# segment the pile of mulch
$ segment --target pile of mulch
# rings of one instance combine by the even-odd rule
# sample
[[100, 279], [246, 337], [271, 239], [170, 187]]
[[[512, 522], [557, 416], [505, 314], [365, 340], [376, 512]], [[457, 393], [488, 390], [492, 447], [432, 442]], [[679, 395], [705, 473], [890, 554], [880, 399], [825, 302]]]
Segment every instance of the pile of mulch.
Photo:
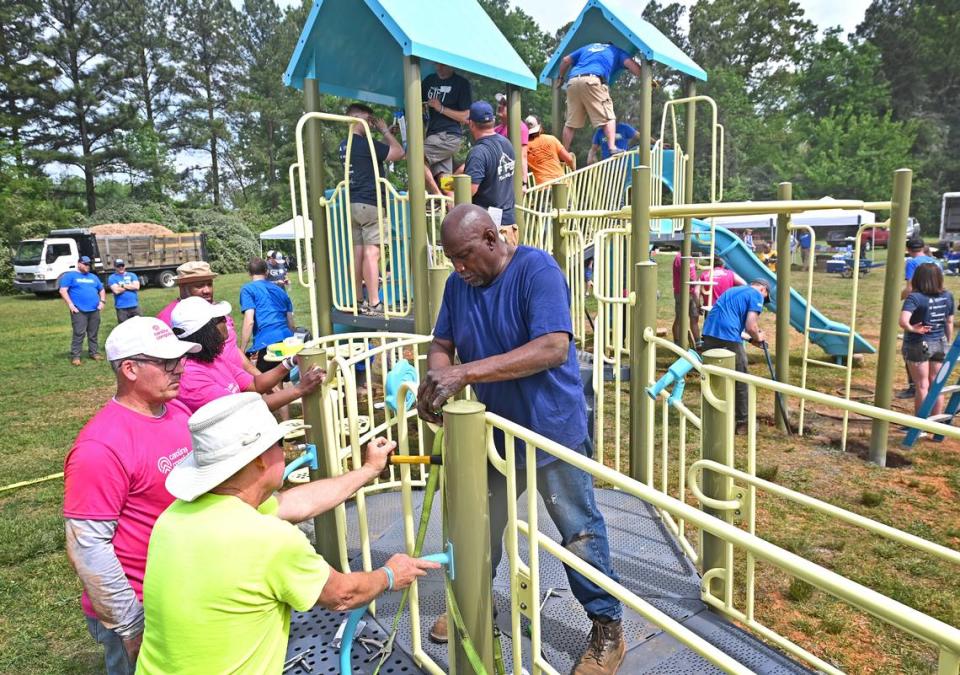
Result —
[[150, 223], [115, 223], [113, 224], [103, 224], [89, 227], [91, 232], [97, 235], [171, 235], [176, 234], [166, 226]]

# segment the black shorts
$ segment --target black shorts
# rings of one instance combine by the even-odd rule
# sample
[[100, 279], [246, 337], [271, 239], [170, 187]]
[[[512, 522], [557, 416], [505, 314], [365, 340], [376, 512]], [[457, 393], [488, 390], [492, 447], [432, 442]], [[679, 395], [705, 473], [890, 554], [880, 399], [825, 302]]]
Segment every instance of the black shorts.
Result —
[[[256, 367], [262, 374], [282, 365], [280, 361], [268, 360], [265, 358], [268, 354], [268, 350], [265, 348], [255, 353], [256, 359]], [[290, 378], [289, 371], [283, 379], [284, 382], [289, 382]]]

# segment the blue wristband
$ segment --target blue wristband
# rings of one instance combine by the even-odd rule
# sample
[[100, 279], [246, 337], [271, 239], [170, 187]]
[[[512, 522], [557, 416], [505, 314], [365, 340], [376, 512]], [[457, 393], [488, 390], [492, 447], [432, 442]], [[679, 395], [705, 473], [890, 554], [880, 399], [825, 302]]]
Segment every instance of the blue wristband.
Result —
[[381, 569], [385, 572], [388, 580], [388, 584], [387, 591], [392, 591], [394, 588], [394, 575], [392, 571], [388, 566], [384, 565]]

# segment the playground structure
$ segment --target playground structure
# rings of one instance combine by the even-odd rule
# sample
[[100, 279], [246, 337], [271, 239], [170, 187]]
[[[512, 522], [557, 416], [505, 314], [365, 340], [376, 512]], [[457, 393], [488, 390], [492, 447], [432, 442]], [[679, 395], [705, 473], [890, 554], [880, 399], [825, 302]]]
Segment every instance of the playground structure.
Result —
[[[960, 430], [889, 410], [904, 239], [909, 203], [911, 172], [898, 170], [889, 202], [791, 200], [790, 184], [780, 184], [777, 201], [723, 203], [722, 133], [712, 100], [699, 96], [692, 78], [683, 97], [665, 109], [660, 140], [517, 194], [521, 242], [551, 252], [570, 282], [575, 339], [590, 370], [597, 457], [590, 460], [495, 415], [473, 401], [452, 401], [444, 408], [443, 467], [391, 466], [390, 476], [359, 491], [350, 514], [344, 505], [316, 519], [316, 549], [341, 570], [376, 568], [368, 500], [400, 489], [405, 550], [418, 554], [423, 542], [415, 525], [415, 489], [442, 472], [443, 535], [429, 550], [454, 549], [458, 574], [444, 585], [462, 608], [463, 625], [454, 626], [447, 660], [424, 644], [420, 583], [411, 588], [406, 655], [424, 672], [478, 671], [472, 649], [486, 672], [495, 672], [491, 574], [485, 518], [487, 466], [507, 477], [509, 503], [506, 542], [509, 590], [509, 656], [512, 672], [558, 672], [548, 661], [541, 600], [541, 553], [575, 568], [623, 601], [629, 609], [708, 663], [728, 672], [753, 672], [750, 668], [629, 588], [599, 574], [543, 533], [538, 521], [536, 473], [527, 473], [525, 515], [517, 511], [516, 439], [525, 442], [528, 455], [538, 449], [585, 470], [653, 514], [700, 573], [700, 601], [793, 657], [823, 672], [841, 672], [832, 664], [765, 626], [756, 619], [755, 571], [757, 562], [772, 565], [873, 616], [931, 644], [938, 651], [939, 673], [960, 673], [960, 631], [772, 544], [757, 534], [757, 503], [765, 493], [945, 561], [960, 563], [959, 553], [756, 477], [757, 393], [772, 392], [799, 403], [801, 419], [807, 401], [872, 420], [871, 460], [884, 464], [889, 424], [900, 424], [959, 440]], [[429, 455], [437, 431], [419, 420], [406, 398], [417, 391], [414, 382], [401, 385], [392, 409], [385, 399], [390, 370], [406, 360], [423, 372], [430, 329], [449, 270], [439, 245], [439, 223], [451, 201], [441, 197], [427, 210], [424, 190], [419, 58], [429, 53], [455, 66], [455, 52], [416, 51], [415, 25], [426, 10], [417, 3], [402, 4], [380, 0], [378, 16], [361, 4], [327, 2], [316, 3], [287, 74], [288, 83], [301, 83], [308, 112], [297, 125], [297, 164], [290, 168], [294, 215], [314, 224], [297, 241], [300, 281], [309, 291], [314, 340], [300, 356], [327, 369], [323, 388], [304, 400], [305, 436], [318, 455], [310, 479], [337, 475], [359, 464], [362, 445], [377, 435], [398, 440], [400, 454]], [[844, 398], [805, 388], [810, 340], [851, 365], [853, 355], [873, 349], [855, 333], [856, 301], [847, 328], [813, 310], [809, 275], [806, 300], [790, 288], [790, 265], [779, 265], [773, 282], [777, 314], [776, 381], [734, 371], [732, 355], [719, 349], [705, 354], [702, 363], [687, 354], [688, 319], [683, 311], [680, 346], [656, 336], [656, 264], [649, 260], [650, 234], [669, 228], [683, 233], [682, 257], [712, 262], [714, 255], [726, 258], [733, 268], [763, 265], [712, 217], [777, 212], [778, 250], [789, 250], [790, 214], [838, 206], [892, 212], [875, 406], [850, 400], [850, 373], [847, 369]], [[405, 195], [377, 175], [385, 190], [381, 228], [381, 264], [385, 310], [375, 326], [387, 331], [334, 334], [334, 326], [360, 327], [352, 270], [348, 180], [325, 190], [318, 124], [357, 124], [358, 120], [316, 110], [319, 90], [351, 95], [361, 92], [322, 82], [316, 35], [324, 7], [350, 8], [325, 17], [325, 31], [350, 21], [402, 52], [410, 181]], [[540, 78], [548, 84], [563, 53], [601, 37], [617, 39], [642, 55], [640, 134], [651, 138], [651, 60], [675, 67], [694, 79], [707, 75], [651, 26], [626, 12], [611, 13], [599, 0], [589, 0]], [[700, 410], [665, 388], [652, 397], [644, 393], [657, 382], [662, 357], [683, 359], [700, 380]], [[695, 133], [698, 105], [712, 106], [709, 202], [694, 202]], [[749, 419], [745, 462], [738, 468], [734, 460], [733, 387], [737, 381], [749, 386]], [[788, 383], [789, 327], [805, 332], [801, 387]], [[518, 148], [522, 70], [516, 66], [509, 79], [511, 138]], [[587, 332], [584, 263], [592, 252], [597, 323]], [[372, 84], [362, 93], [372, 102], [397, 104], [401, 97], [384, 95]], [[491, 444], [494, 429], [506, 434], [506, 456], [501, 458]], [[469, 202], [468, 178], [457, 178], [455, 202]], [[684, 105], [684, 142], [677, 137], [676, 110]], [[388, 90], [386, 67], [371, 80]], [[699, 460], [688, 449], [688, 438], [699, 438]], [[476, 35], [485, 33], [481, 17], [470, 15]], [[668, 120], [675, 136], [666, 150], [663, 137]], [[556, 88], [553, 120], [560, 120]], [[530, 640], [518, 639], [527, 623]], [[376, 616], [385, 632], [390, 619]], [[853, 258], [860, 258], [860, 232]], [[683, 274], [683, 294], [691, 284]]]

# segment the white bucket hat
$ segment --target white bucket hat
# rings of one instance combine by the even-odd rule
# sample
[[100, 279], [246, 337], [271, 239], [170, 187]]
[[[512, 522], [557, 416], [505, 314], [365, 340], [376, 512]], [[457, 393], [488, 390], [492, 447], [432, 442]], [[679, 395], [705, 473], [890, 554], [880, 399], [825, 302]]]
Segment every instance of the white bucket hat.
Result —
[[221, 397], [205, 404], [190, 417], [188, 422], [194, 450], [168, 474], [165, 483], [167, 490], [176, 498], [190, 502], [222, 483], [271, 447], [279, 440], [299, 427], [298, 420], [278, 423], [261, 396], [253, 391]]
[[198, 296], [193, 296], [179, 301], [174, 308], [171, 315], [172, 327], [179, 330], [178, 337], [183, 338], [193, 334], [215, 318], [228, 316], [231, 311], [231, 305], [225, 301], [211, 303]]
[[168, 325], [156, 318], [136, 316], [118, 325], [109, 335], [105, 344], [106, 356], [109, 361], [115, 361], [135, 356], [145, 356], [162, 359], [170, 359], [182, 357], [187, 353], [194, 353], [201, 349], [200, 344], [178, 340]]

